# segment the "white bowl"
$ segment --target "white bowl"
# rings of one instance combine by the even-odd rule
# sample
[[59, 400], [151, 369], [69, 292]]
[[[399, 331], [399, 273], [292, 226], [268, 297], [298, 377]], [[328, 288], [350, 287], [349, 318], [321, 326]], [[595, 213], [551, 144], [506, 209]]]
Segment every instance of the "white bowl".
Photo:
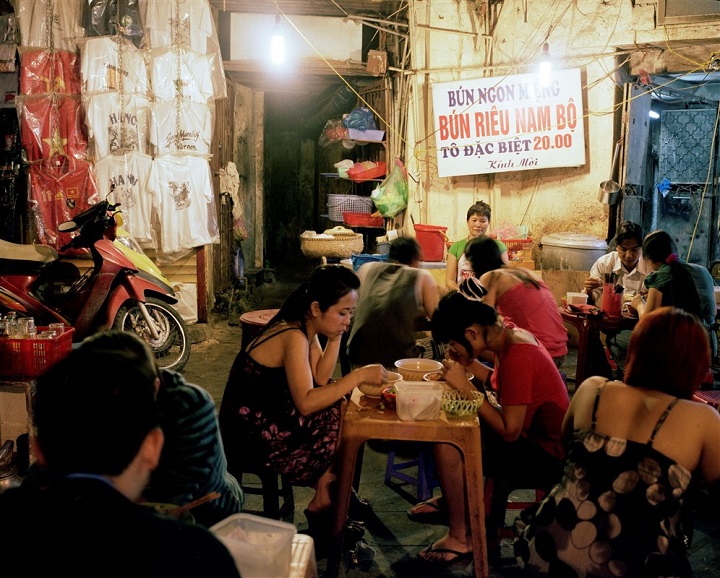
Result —
[[388, 382], [378, 386], [365, 383], [360, 384], [358, 388], [362, 394], [368, 397], [380, 398], [383, 390], [394, 383], [402, 380], [402, 376], [398, 372], [387, 371], [388, 378]]
[[441, 371], [443, 367], [442, 363], [434, 360], [421, 358], [408, 358], [397, 360], [394, 365], [402, 376], [404, 380], [411, 381], [423, 381], [423, 376], [427, 373]]

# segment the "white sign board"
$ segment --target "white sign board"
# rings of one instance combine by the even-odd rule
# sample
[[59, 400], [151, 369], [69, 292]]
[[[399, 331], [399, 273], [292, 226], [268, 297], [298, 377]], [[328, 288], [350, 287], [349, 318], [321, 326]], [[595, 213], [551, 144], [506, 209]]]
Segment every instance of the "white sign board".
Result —
[[437, 83], [433, 87], [433, 99], [439, 176], [442, 177], [585, 165], [584, 123], [580, 69], [555, 70], [547, 87], [538, 86], [538, 74], [528, 74]]

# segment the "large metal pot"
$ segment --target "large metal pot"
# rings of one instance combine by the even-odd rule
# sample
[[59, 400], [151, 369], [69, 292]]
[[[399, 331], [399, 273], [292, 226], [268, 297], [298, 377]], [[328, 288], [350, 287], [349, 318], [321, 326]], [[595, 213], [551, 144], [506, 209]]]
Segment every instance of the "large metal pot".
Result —
[[545, 270], [550, 269], [581, 271], [589, 271], [596, 260], [607, 252], [608, 246], [604, 240], [581, 233], [571, 232], [561, 232], [542, 236], [540, 243], [540, 268]]

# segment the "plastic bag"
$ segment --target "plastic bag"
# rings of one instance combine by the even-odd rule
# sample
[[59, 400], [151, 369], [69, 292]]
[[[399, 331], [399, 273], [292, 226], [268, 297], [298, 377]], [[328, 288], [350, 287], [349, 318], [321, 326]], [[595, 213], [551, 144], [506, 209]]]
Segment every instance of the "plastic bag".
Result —
[[331, 119], [326, 122], [319, 139], [319, 146], [326, 147], [331, 143], [347, 139], [347, 128], [342, 124], [342, 120], [338, 119]]
[[370, 130], [377, 130], [377, 129], [372, 112], [366, 107], [357, 107], [342, 119], [342, 123], [345, 127], [363, 131]]
[[372, 192], [371, 197], [382, 216], [386, 218], [392, 218], [402, 211], [406, 209], [408, 202], [408, 187], [407, 172], [403, 162], [396, 158], [391, 172], [379, 186]]
[[187, 325], [195, 324], [198, 320], [197, 295], [197, 284], [191, 283], [177, 283], [173, 285], [173, 289], [179, 302], [174, 306], [176, 310]]

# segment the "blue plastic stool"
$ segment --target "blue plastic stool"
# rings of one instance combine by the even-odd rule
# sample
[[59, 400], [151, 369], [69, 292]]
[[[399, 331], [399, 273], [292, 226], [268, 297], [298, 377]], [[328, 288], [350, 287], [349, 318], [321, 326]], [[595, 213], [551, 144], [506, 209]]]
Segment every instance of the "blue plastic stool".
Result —
[[[393, 477], [399, 479], [415, 487], [418, 501], [424, 501], [432, 497], [434, 488], [438, 486], [438, 482], [434, 475], [433, 444], [425, 443], [418, 444], [418, 457], [406, 461], [396, 462], [395, 457], [396, 447], [395, 443], [391, 443], [388, 456], [384, 481], [386, 485], [391, 486]], [[414, 477], [403, 471], [403, 470], [417, 466], [417, 477]]]

